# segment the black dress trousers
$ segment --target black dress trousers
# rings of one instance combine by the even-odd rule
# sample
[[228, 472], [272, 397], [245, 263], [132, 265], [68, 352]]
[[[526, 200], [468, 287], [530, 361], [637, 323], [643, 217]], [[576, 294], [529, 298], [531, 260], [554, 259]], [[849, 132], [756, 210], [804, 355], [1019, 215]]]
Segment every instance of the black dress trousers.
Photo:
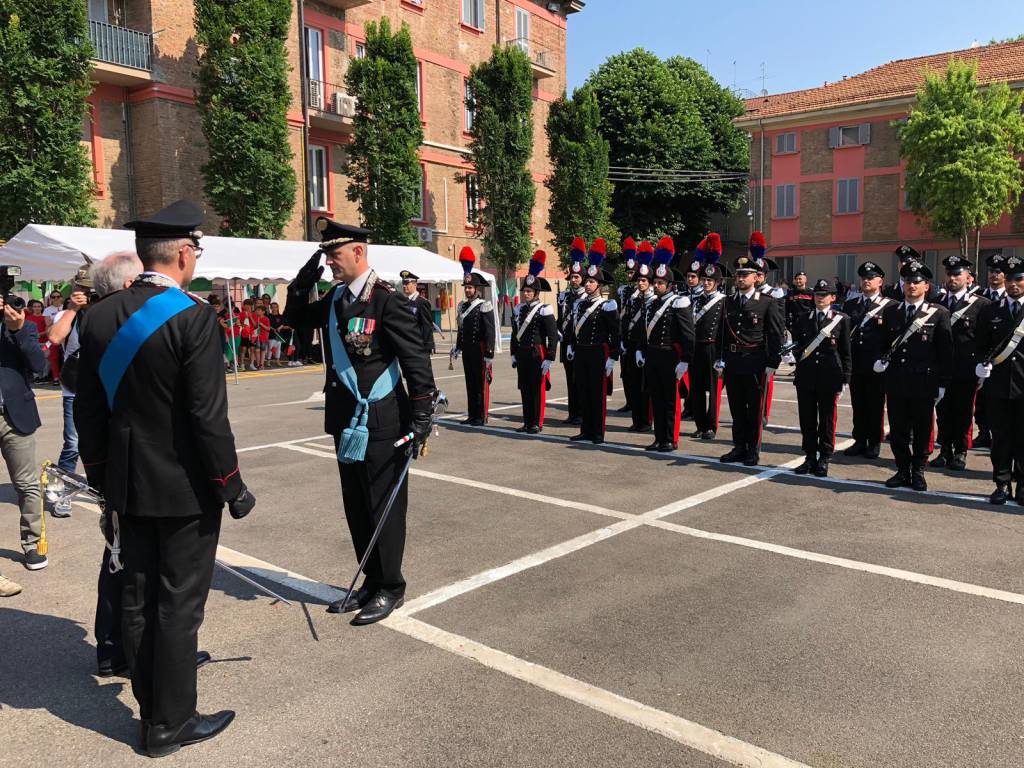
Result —
[[714, 344], [697, 342], [693, 359], [688, 371], [689, 375], [690, 393], [687, 403], [696, 426], [701, 431], [712, 431], [717, 432], [719, 424], [720, 396], [722, 385], [719, 372], [713, 367], [718, 355]]
[[678, 446], [681, 409], [678, 381], [675, 376], [675, 370], [679, 360], [676, 348], [647, 347], [643, 371], [646, 384], [646, 392], [650, 399], [653, 416], [653, 423], [655, 439], [658, 443], [670, 443]]
[[885, 398], [884, 375], [872, 372], [853, 372], [850, 382], [850, 389], [853, 424], [853, 438], [871, 444], [883, 443], [885, 427], [884, 420]]
[[517, 385], [521, 395], [523, 418], [523, 424], [527, 427], [535, 426], [539, 428], [543, 426], [546, 395], [545, 388], [545, 378], [542, 374], [543, 346], [535, 346], [528, 349], [520, 348], [517, 358]]
[[577, 406], [582, 419], [581, 434], [591, 439], [603, 439], [605, 430], [607, 398], [607, 378], [605, 374], [605, 368], [608, 357], [607, 345], [587, 345], [574, 349], [575, 381], [577, 397]]
[[730, 372], [728, 365], [725, 370], [725, 385], [733, 422], [732, 427], [732, 441], [735, 448], [750, 452], [757, 452], [762, 424], [764, 374]]
[[486, 365], [484, 361], [484, 344], [480, 343], [462, 351], [462, 356], [468, 403], [467, 413], [470, 419], [487, 421], [488, 404], [486, 374]]

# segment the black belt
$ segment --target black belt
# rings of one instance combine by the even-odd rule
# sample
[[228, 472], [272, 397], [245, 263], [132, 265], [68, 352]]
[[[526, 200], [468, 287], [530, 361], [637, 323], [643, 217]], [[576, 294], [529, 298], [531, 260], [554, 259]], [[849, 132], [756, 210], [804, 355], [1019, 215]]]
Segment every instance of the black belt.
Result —
[[728, 345], [728, 350], [735, 353], [737, 352], [750, 351], [758, 349], [761, 345], [744, 345], [733, 343]]
[[674, 350], [676, 346], [669, 344], [648, 344], [648, 348], [667, 350]]

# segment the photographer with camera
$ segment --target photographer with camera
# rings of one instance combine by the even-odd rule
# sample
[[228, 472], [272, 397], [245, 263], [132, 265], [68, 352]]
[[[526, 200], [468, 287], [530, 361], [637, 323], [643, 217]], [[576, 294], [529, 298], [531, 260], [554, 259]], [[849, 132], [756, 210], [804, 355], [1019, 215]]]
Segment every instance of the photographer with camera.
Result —
[[[78, 272], [74, 281], [74, 286], [65, 308], [56, 314], [47, 336], [52, 344], [61, 346], [63, 363], [60, 376], [63, 406], [63, 447], [57, 462], [58, 467], [69, 472], [75, 472], [78, 461], [78, 436], [73, 417], [73, 409], [78, 367], [79, 343], [78, 328], [82, 315], [90, 302], [93, 286], [87, 266], [83, 266]], [[51, 513], [53, 517], [61, 518], [71, 517], [71, 501], [63, 500], [54, 504]]]
[[25, 567], [30, 570], [41, 570], [49, 562], [37, 549], [42, 527], [39, 468], [35, 458], [35, 432], [41, 424], [31, 386], [32, 378], [46, 370], [47, 360], [40, 346], [35, 324], [25, 322], [25, 300], [9, 294], [21, 269], [14, 266], [0, 266], [0, 304], [3, 314], [3, 322], [0, 328], [0, 448], [17, 495], [21, 514], [21, 542]]

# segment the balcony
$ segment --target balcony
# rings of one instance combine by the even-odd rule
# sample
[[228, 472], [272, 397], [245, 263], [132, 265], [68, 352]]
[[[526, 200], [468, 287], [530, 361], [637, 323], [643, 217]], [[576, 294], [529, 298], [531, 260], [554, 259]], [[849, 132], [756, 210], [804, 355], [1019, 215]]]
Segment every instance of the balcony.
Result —
[[519, 38], [506, 41], [506, 47], [517, 47], [528, 55], [531, 63], [534, 79], [539, 80], [555, 77], [557, 73], [552, 52], [538, 48], [526, 38]]
[[355, 97], [347, 94], [343, 86], [316, 80], [307, 80], [307, 97], [310, 125], [314, 127], [346, 133], [351, 133], [354, 129], [354, 120], [357, 102]]
[[370, 4], [374, 0], [319, 0], [322, 4], [345, 11], [355, 8]]
[[150, 34], [90, 19], [89, 24], [90, 38], [94, 48], [94, 76], [97, 81], [118, 85], [133, 85], [152, 81], [152, 35]]

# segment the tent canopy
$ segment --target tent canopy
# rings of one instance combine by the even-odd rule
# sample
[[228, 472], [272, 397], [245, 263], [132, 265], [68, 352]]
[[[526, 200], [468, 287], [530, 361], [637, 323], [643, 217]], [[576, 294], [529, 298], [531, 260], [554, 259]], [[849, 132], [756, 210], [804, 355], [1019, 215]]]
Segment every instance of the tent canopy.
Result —
[[[22, 266], [21, 281], [62, 281], [71, 279], [83, 263], [101, 260], [114, 251], [134, 251], [134, 232], [127, 230], [28, 224], [0, 250], [0, 263]], [[306, 241], [268, 240], [206, 236], [202, 238], [203, 254], [198, 262], [194, 277], [212, 280], [234, 280], [251, 283], [283, 283], [292, 280], [299, 269], [318, 248], [319, 244]], [[390, 281], [400, 281], [400, 270], [409, 269], [425, 283], [462, 282], [463, 272], [459, 263], [422, 248], [371, 244], [368, 253], [369, 264], [381, 278]], [[496, 287], [494, 276], [480, 271], [494, 291]]]

